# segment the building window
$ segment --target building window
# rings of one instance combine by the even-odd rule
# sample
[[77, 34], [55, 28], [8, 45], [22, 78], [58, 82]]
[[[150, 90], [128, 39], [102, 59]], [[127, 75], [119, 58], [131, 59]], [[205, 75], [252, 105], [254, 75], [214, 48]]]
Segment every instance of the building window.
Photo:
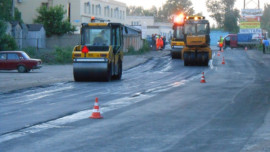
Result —
[[134, 26], [138, 26], [139, 25], [139, 21], [132, 21], [131, 25]]
[[122, 11], [120, 9], [120, 19], [122, 19]]
[[113, 9], [111, 7], [111, 19], [113, 16]]
[[105, 6], [107, 7], [104, 7], [104, 16], [106, 17], [110, 17], [110, 10], [109, 6]]
[[44, 7], [48, 8], [48, 3], [41, 3], [42, 7]]
[[99, 10], [98, 9], [98, 5], [96, 5], [96, 10], [95, 14], [98, 15]]
[[91, 6], [89, 2], [88, 9], [88, 14], [91, 14]]
[[89, 11], [89, 6], [90, 8], [89, 4], [90, 6], [89, 2], [85, 2], [87, 3], [84, 3], [84, 12], [86, 15]]
[[92, 14], [95, 15], [95, 9], [94, 11], [95, 7], [93, 3], [92, 8]]

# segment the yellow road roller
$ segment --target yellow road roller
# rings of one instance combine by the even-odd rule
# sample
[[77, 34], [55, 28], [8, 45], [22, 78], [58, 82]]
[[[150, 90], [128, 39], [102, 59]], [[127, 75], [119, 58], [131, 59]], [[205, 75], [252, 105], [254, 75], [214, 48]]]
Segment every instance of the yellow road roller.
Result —
[[123, 31], [124, 27], [121, 23], [100, 22], [96, 22], [93, 18], [91, 23], [82, 23], [81, 32], [81, 44], [75, 46], [72, 53], [73, 65], [73, 75], [75, 81], [109, 81], [112, 79], [120, 80], [122, 75], [123, 48]]
[[184, 29], [184, 38], [185, 46], [182, 51], [182, 59], [184, 60], [184, 64], [185, 66], [194, 65], [199, 65], [208, 66], [208, 63], [211, 58], [212, 60], [212, 51], [210, 47], [210, 32], [209, 21], [204, 19], [206, 18], [202, 16], [187, 16], [185, 20]]
[[180, 15], [175, 16], [173, 21], [173, 25], [172, 30], [173, 28], [173, 34], [171, 40], [171, 56], [174, 60], [176, 58], [181, 58], [181, 52], [185, 44], [184, 42], [184, 38], [183, 27], [185, 22], [185, 18], [183, 14], [178, 14]]

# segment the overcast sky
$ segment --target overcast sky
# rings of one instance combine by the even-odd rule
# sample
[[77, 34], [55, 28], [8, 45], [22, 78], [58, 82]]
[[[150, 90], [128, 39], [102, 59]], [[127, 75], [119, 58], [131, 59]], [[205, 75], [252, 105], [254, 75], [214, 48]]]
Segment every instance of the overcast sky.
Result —
[[[145, 8], [145, 9], [149, 9], [150, 8], [154, 5], [157, 7], [161, 7], [167, 0], [116, 0], [122, 2], [123, 2], [127, 4], [127, 6], [141, 6]], [[198, 13], [202, 12], [204, 16], [205, 16], [210, 19], [210, 23], [212, 19], [209, 18], [209, 14], [207, 12], [206, 4], [206, 0], [190, 0], [192, 1], [195, 12]], [[240, 10], [243, 9], [244, 1], [245, 0], [236, 0], [236, 2], [235, 7]], [[260, 6], [263, 10], [263, 7], [265, 3], [269, 3], [270, 5], [270, 0], [260, 0]], [[248, 7], [252, 7], [252, 6], [257, 4], [252, 1], [258, 2], [257, 1], [259, 0], [249, 0], [247, 1], [251, 1], [248, 5]]]

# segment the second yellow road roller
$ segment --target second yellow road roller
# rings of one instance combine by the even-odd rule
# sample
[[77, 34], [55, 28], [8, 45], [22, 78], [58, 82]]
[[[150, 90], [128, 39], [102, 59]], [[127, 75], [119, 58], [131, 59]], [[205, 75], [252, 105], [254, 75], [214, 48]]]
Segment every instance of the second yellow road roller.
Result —
[[120, 23], [102, 22], [98, 22], [92, 19], [90, 23], [82, 23], [81, 32], [81, 44], [75, 46], [72, 53], [73, 65], [73, 75], [75, 81], [109, 81], [112, 79], [120, 80], [122, 76], [123, 47], [123, 32], [125, 27]]
[[192, 65], [199, 65], [208, 66], [208, 63], [211, 58], [212, 60], [212, 51], [210, 47], [210, 32], [209, 21], [204, 18], [206, 17], [200, 16], [187, 16], [184, 25], [184, 36], [185, 46], [182, 51], [182, 59], [184, 60], [184, 64], [185, 66]]

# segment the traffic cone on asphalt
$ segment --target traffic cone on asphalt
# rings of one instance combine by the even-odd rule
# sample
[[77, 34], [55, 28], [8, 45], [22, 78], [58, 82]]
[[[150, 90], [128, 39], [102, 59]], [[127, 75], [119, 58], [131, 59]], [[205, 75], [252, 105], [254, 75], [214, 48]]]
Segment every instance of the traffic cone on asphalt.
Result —
[[204, 72], [202, 72], [202, 75], [200, 83], [206, 83], [205, 79]]
[[219, 50], [217, 56], [220, 56], [220, 52]]
[[245, 48], [245, 51], [247, 51], [247, 45]]
[[225, 60], [223, 56], [222, 64], [225, 64]]
[[97, 97], [94, 105], [94, 108], [92, 113], [92, 117], [91, 115], [90, 118], [95, 119], [99, 119], [103, 118], [100, 113], [99, 110], [98, 102], [98, 98]]

